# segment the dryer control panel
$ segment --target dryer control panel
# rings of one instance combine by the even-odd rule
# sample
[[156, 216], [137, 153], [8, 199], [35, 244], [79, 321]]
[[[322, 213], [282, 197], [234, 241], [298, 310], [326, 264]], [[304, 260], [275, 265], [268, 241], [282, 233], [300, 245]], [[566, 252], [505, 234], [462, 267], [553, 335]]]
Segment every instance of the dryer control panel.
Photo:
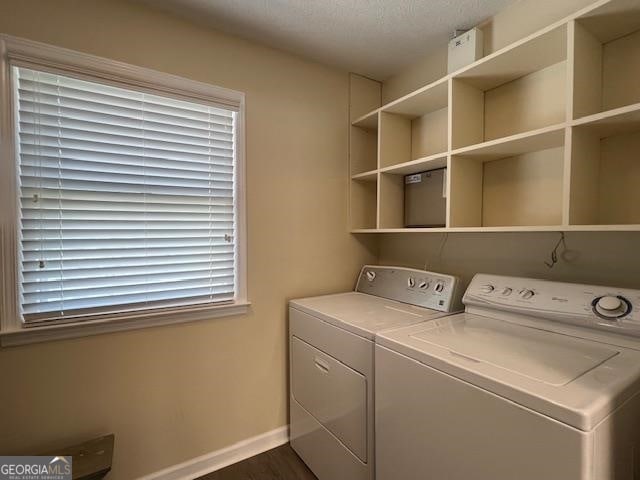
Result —
[[556, 282], [534, 279], [483, 274], [476, 274], [466, 291], [463, 300], [466, 307], [477, 307], [532, 316], [581, 326], [631, 335], [640, 336], [640, 290]]
[[362, 268], [356, 287], [356, 291], [409, 304], [445, 312], [457, 311], [462, 309], [459, 280], [453, 276], [421, 270], [400, 267], [382, 266], [373, 266], [367, 265]]

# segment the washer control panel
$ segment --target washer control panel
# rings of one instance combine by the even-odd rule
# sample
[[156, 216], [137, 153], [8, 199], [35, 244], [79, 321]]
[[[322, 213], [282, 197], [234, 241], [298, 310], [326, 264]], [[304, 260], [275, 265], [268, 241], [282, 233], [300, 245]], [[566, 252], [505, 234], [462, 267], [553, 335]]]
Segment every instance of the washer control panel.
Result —
[[409, 304], [445, 312], [461, 310], [459, 280], [453, 276], [421, 270], [400, 267], [380, 266], [364, 266], [360, 273], [356, 287], [356, 291]]
[[528, 315], [571, 324], [632, 335], [640, 336], [640, 290], [636, 290], [548, 281], [543, 280], [483, 274], [476, 274], [466, 291], [463, 300], [467, 307], [480, 307]]

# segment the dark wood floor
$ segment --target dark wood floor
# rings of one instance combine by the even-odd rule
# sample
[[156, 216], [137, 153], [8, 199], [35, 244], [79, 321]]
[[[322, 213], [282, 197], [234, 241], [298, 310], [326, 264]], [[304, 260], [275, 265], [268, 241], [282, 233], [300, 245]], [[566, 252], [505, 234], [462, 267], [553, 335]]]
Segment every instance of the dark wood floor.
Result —
[[220, 470], [201, 477], [197, 480], [318, 480], [292, 449], [289, 444], [286, 444]]

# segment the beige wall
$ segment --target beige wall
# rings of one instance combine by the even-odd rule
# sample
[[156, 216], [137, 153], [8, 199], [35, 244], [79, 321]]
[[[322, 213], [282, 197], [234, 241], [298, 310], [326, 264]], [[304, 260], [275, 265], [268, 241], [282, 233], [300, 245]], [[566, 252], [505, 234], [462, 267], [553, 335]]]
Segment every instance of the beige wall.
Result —
[[550, 270], [544, 262], [550, 262], [550, 253], [560, 238], [558, 233], [492, 233], [473, 234], [451, 233], [446, 236], [442, 234], [422, 234], [384, 235], [380, 246], [380, 263], [430, 269], [460, 276], [465, 287], [475, 273], [489, 273], [633, 288], [640, 289], [640, 254], [638, 250], [640, 243], [640, 232], [587, 232], [566, 233], [566, 249], [560, 248], [559, 263]]
[[287, 424], [286, 303], [288, 298], [350, 289], [361, 264], [376, 258], [363, 243], [347, 234], [348, 75], [286, 54], [201, 28], [141, 5], [118, 0], [3, 0], [0, 4], [0, 32], [20, 36], [123, 61], [246, 92], [249, 285], [251, 315], [0, 350], [0, 453], [32, 453], [112, 431], [117, 436], [113, 480], [134, 478]]
[[[482, 24], [484, 35], [484, 48], [485, 54], [491, 53], [577, 11], [582, 8], [595, 2], [595, 0], [520, 0]], [[445, 38], [442, 46], [419, 61], [386, 80], [383, 85], [383, 104], [388, 102], [442, 77], [447, 74], [447, 47]]]

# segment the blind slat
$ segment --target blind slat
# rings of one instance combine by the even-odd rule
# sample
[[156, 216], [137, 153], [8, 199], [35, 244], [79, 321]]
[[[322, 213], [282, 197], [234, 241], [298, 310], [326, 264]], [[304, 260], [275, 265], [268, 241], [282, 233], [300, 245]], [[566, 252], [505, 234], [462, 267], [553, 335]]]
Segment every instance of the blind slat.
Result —
[[18, 131], [21, 231], [20, 252], [22, 317], [25, 323], [76, 320], [103, 313], [231, 301], [235, 294], [235, 111], [19, 67], [12, 67], [15, 76], [16, 124]]
[[116, 172], [134, 174], [147, 173], [150, 175], [163, 176], [167, 175], [184, 178], [201, 178], [206, 177], [211, 174], [221, 178], [233, 179], [233, 169], [232, 165], [224, 164], [211, 164], [197, 168], [171, 168], [166, 166], [158, 167], [150, 165], [149, 162], [131, 163], [120, 163], [110, 162], [92, 161], [62, 157], [56, 157], [42, 156], [36, 157], [29, 155], [24, 155], [22, 166], [26, 167], [39, 168], [53, 168], [76, 169], [95, 172], [106, 173]]
[[88, 106], [96, 110], [118, 110], [133, 118], [142, 118], [143, 115], [152, 118], [169, 118], [176, 122], [184, 119], [201, 122], [232, 123], [231, 117], [220, 116], [215, 113], [200, 112], [162, 105], [153, 102], [149, 96], [142, 94], [142, 100], [125, 100], [117, 97], [115, 102], [113, 96], [109, 98], [98, 94], [74, 95], [72, 91], [62, 86], [55, 89], [49, 89], [50, 94], [43, 90], [47, 87], [38, 82], [38, 86], [44, 89], [40, 91], [36, 91], [25, 88], [21, 88], [17, 91], [25, 102], [56, 106], [61, 105], [78, 106], [83, 107]]
[[37, 95], [44, 95], [48, 94], [58, 97], [66, 97], [82, 99], [94, 99], [106, 105], [123, 105], [146, 106], [147, 110], [151, 110], [161, 112], [174, 111], [186, 116], [202, 116], [206, 118], [213, 115], [222, 118], [231, 118], [231, 112], [226, 110], [181, 101], [154, 95], [120, 89], [110, 91], [99, 86], [99, 84], [81, 81], [75, 82], [63, 77], [58, 76], [54, 81], [49, 81], [41, 75], [34, 81], [23, 75], [21, 79], [19, 90]]
[[[95, 307], [111, 307], [105, 311], [128, 311], [132, 304], [136, 304], [140, 309], [148, 308], [151, 303], [155, 307], [163, 307], [175, 305], [185, 305], [179, 300], [188, 298], [199, 297], [203, 299], [197, 303], [205, 303], [204, 297], [210, 301], [221, 301], [233, 299], [232, 289], [234, 285], [230, 283], [218, 286], [197, 288], [191, 287], [178, 288], [167, 290], [161, 290], [142, 295], [138, 294], [127, 294], [113, 295], [106, 297], [92, 297], [80, 299], [61, 300], [53, 300], [36, 304], [29, 304], [24, 307], [24, 315], [31, 321], [62, 318], [75, 315], [79, 310], [91, 310], [86, 313], [101, 313], [101, 309]], [[49, 313], [43, 316], [42, 313]]]
[[76, 119], [26, 111], [20, 111], [21, 128], [30, 133], [38, 133], [44, 130], [53, 131], [61, 128], [74, 135], [117, 135], [133, 139], [142, 138], [154, 140], [170, 141], [179, 144], [185, 144], [208, 145], [212, 142], [219, 142], [228, 146], [232, 146], [233, 134], [224, 127], [220, 126], [218, 131], [192, 130], [179, 133], [175, 128], [172, 132], [167, 128], [152, 128], [147, 121], [130, 121], [131, 125], [112, 125], [107, 123]]
[[[190, 258], [177, 262], [160, 261], [136, 264], [131, 262], [124, 261], [120, 261], [108, 266], [103, 265], [88, 267], [84, 265], [80, 265], [76, 268], [69, 267], [65, 262], [57, 262], [57, 269], [50, 266], [43, 271], [35, 263], [31, 269], [25, 268], [24, 273], [26, 282], [32, 282], [44, 279], [48, 281], [55, 280], [62, 280], [63, 275], [69, 275], [64, 278], [88, 278], [94, 276], [99, 277], [111, 274], [115, 272], [119, 272], [140, 273], [141, 269], [150, 268], [153, 273], [161, 273], [166, 270], [172, 272], [183, 271], [188, 271], [195, 268], [200, 269], [206, 266], [209, 268], [210, 258], [198, 258]], [[229, 268], [233, 267], [233, 257], [227, 255], [226, 258], [220, 257], [215, 260], [219, 261], [217, 268]], [[36, 274], [41, 276], [32, 275], [28, 277], [26, 276], [30, 274]]]
[[[66, 108], [58, 106], [41, 107], [35, 112], [33, 104], [23, 104], [23, 109], [19, 111], [21, 122], [35, 124], [53, 126], [62, 125], [75, 128], [82, 126], [91, 131], [109, 131], [124, 133], [128, 132], [139, 131], [141, 126], [141, 120], [120, 116], [115, 116], [88, 111]], [[155, 122], [145, 118], [144, 123], [145, 131], [154, 134], [163, 134], [180, 138], [206, 138], [211, 137], [229, 141], [233, 141], [233, 133], [231, 125], [212, 123], [210, 128], [199, 128], [168, 123]]]
[[50, 167], [22, 166], [21, 176], [25, 179], [54, 179], [59, 181], [69, 179], [75, 180], [100, 181], [108, 175], [114, 183], [120, 183], [140, 185], [165, 186], [177, 185], [183, 187], [209, 188], [213, 185], [222, 188], [233, 188], [233, 180], [224, 174], [218, 175], [212, 172], [209, 177], [199, 178], [180, 176], [172, 176], [168, 171], [164, 176], [154, 172], [125, 173], [84, 170], [64, 168], [61, 164], [59, 168]]
[[40, 262], [40, 260], [45, 260], [45, 267], [50, 262], [55, 262], [60, 261], [69, 262], [74, 260], [83, 261], [90, 261], [115, 258], [127, 258], [131, 259], [142, 258], [151, 258], [175, 255], [191, 254], [195, 255], [200, 254], [207, 254], [213, 256], [223, 253], [233, 252], [233, 249], [229, 250], [229, 243], [224, 244], [192, 246], [184, 247], [158, 247], [154, 248], [148, 247], [121, 249], [110, 249], [100, 248], [91, 250], [89, 249], [66, 249], [62, 251], [58, 249], [51, 250], [41, 249], [30, 251], [23, 251], [23, 260], [26, 262]]
[[[200, 270], [187, 270], [174, 272], [150, 273], [125, 274], [114, 277], [104, 277], [100, 276], [80, 278], [64, 278], [60, 280], [51, 280], [34, 282], [24, 281], [23, 285], [25, 298], [32, 294], [64, 297], [65, 298], [85, 298], [88, 293], [102, 295], [104, 287], [108, 287], [110, 292], [117, 292], [128, 293], [134, 291], [151, 291], [155, 288], [160, 288], [169, 284], [179, 286], [185, 283], [209, 284], [212, 279], [217, 280], [221, 278], [232, 278], [233, 268], [224, 270], [220, 267], [212, 272], [207, 267]], [[151, 282], [154, 287], [148, 288], [145, 282]]]
[[233, 166], [233, 156], [210, 155], [203, 162], [201, 158], [194, 158], [188, 155], [172, 156], [151, 155], [149, 151], [145, 151], [143, 155], [130, 150], [124, 153], [90, 150], [85, 150], [78, 148], [62, 148], [58, 146], [32, 145], [21, 143], [21, 156], [27, 156], [61, 158], [67, 158], [88, 161], [104, 161], [119, 164], [144, 165], [148, 163], [155, 167], [170, 166], [176, 168], [185, 168], [189, 167], [193, 170], [204, 169], [208, 170], [211, 165], [218, 166]]

